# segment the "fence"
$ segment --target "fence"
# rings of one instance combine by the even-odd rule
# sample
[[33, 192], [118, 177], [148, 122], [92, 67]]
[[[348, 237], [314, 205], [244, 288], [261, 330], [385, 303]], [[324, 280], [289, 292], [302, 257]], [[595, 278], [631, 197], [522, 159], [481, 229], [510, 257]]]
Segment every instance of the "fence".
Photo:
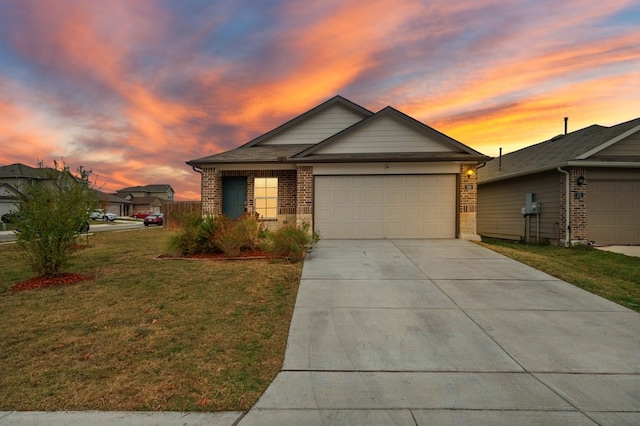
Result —
[[193, 213], [199, 216], [201, 215], [202, 203], [199, 201], [179, 201], [175, 202], [163, 203], [163, 209], [164, 217], [163, 226], [164, 230], [178, 230], [180, 227], [175, 218], [175, 214], [179, 215], [189, 213]]

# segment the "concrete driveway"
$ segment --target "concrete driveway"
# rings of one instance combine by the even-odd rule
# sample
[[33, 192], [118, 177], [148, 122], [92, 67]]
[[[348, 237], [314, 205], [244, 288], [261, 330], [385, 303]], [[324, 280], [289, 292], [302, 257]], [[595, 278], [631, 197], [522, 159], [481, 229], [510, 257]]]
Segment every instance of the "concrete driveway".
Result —
[[241, 420], [240, 425], [396, 424], [400, 425], [455, 424], [525, 424], [529, 425], [640, 424], [640, 314], [613, 303], [465, 240], [376, 240], [372, 241], [322, 240], [305, 261], [283, 369], [253, 409]]

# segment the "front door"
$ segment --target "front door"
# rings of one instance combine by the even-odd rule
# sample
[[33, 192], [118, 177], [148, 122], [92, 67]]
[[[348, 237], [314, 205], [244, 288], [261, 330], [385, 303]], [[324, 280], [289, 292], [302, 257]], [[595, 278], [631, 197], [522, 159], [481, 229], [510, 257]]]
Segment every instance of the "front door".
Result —
[[233, 219], [240, 217], [245, 211], [247, 195], [247, 177], [222, 177], [222, 213], [226, 216]]

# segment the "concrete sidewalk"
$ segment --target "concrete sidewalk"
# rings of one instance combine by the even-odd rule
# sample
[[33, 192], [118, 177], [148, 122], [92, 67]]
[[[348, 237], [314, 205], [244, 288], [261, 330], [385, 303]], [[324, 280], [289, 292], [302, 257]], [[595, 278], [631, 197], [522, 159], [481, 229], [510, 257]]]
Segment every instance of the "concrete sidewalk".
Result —
[[401, 425], [452, 424], [640, 424], [640, 315], [470, 242], [458, 240], [338, 241], [323, 240], [306, 260], [282, 371], [252, 410], [239, 423], [243, 425], [397, 424]]
[[305, 261], [283, 368], [256, 405], [247, 413], [0, 413], [0, 425], [198, 425], [370, 425], [374, 424], [419, 425], [475, 424], [498, 425], [640, 425], [640, 318], [639, 314], [472, 243], [460, 240], [404, 240], [340, 241], [322, 240]]

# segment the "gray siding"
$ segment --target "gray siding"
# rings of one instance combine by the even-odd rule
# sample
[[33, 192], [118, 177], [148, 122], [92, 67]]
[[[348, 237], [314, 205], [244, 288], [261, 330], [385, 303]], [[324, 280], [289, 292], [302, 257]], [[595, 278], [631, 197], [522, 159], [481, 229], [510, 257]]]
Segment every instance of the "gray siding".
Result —
[[362, 153], [420, 152], [452, 152], [452, 147], [432, 139], [400, 122], [388, 117], [384, 117], [360, 129], [347, 137], [317, 151], [317, 153], [328, 154]]
[[261, 145], [305, 144], [315, 144], [362, 120], [363, 117], [339, 105], [335, 105], [319, 113], [305, 121], [275, 136], [262, 142]]
[[620, 141], [598, 153], [591, 157], [595, 159], [603, 157], [640, 157], [640, 131]]
[[[549, 240], [554, 242], [558, 241], [560, 227], [557, 222], [560, 222], [560, 190], [561, 178], [558, 172], [552, 171], [509, 180], [478, 185], [477, 227], [479, 236], [518, 240], [522, 239], [525, 234], [525, 219], [521, 213], [521, 209], [525, 204], [525, 194], [530, 192], [535, 194], [536, 201], [541, 203], [540, 226], [539, 234], [541, 241]], [[536, 232], [536, 217], [532, 215], [528, 231], [530, 241], [535, 242]]]

